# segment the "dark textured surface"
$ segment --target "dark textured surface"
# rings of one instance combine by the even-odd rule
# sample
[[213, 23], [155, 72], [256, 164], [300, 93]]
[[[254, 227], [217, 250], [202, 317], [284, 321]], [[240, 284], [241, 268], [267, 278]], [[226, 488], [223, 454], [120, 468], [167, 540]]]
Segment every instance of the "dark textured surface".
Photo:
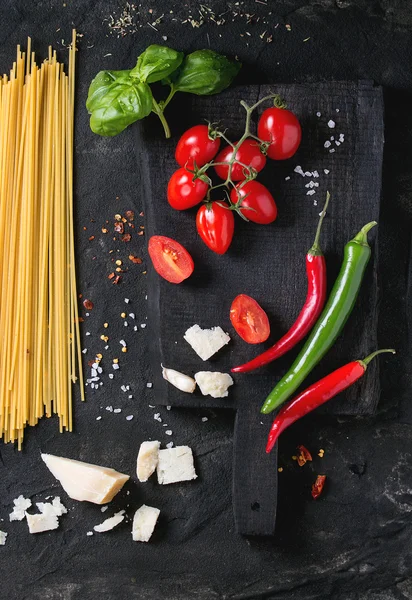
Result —
[[[22, 455], [9, 446], [0, 448], [0, 520], [0, 528], [10, 533], [6, 547], [0, 547], [2, 597], [21, 600], [176, 599], [226, 600], [265, 598], [280, 600], [409, 600], [412, 596], [412, 433], [410, 337], [411, 276], [408, 264], [411, 247], [412, 81], [411, 54], [412, 10], [410, 3], [385, 0], [353, 0], [281, 1], [265, 6], [251, 0], [231, 9], [257, 15], [247, 24], [247, 17], [232, 18], [229, 12], [222, 27], [210, 21], [198, 28], [182, 23], [190, 11], [184, 3], [143, 2], [136, 21], [144, 26], [118, 40], [109, 28], [109, 14], [120, 15], [124, 3], [116, 0], [73, 2], [9, 0], [1, 4], [0, 67], [8, 69], [15, 55], [15, 45], [31, 34], [39, 51], [69, 38], [72, 22], [83, 35], [79, 57], [77, 140], [77, 184], [80, 290], [95, 301], [95, 308], [82, 330], [93, 334], [83, 339], [90, 354], [102, 350], [103, 321], [110, 322], [110, 351], [105, 360], [104, 386], [83, 405], [76, 403], [76, 432], [58, 437], [54, 419], [29, 432]], [[165, 34], [170, 44], [188, 50], [209, 44], [219, 51], [237, 54], [244, 62], [240, 83], [303, 82], [370, 79], [384, 86], [386, 140], [383, 169], [383, 195], [379, 232], [379, 345], [396, 344], [397, 358], [380, 360], [382, 393], [375, 417], [309, 416], [284, 435], [278, 448], [280, 465], [277, 528], [274, 540], [248, 540], [235, 535], [231, 502], [233, 411], [159, 409], [176, 443], [193, 445], [200, 477], [196, 483], [162, 489], [154, 483], [138, 486], [131, 482], [113, 503], [113, 510], [130, 504], [129, 515], [141, 501], [161, 508], [162, 519], [150, 545], [132, 543], [128, 523], [105, 535], [89, 538], [84, 534], [104, 518], [97, 507], [69, 502], [39, 460], [39, 449], [101, 463], [132, 473], [139, 442], [150, 437], [169, 442], [162, 425], [153, 420], [152, 390], [148, 390], [147, 329], [126, 335], [120, 316], [128, 296], [139, 326], [146, 318], [144, 265], [132, 265], [120, 287], [111, 286], [106, 277], [113, 267], [108, 250], [119, 248], [125, 261], [130, 250], [145, 259], [144, 238], [133, 236], [129, 249], [101, 234], [101, 227], [119, 211], [143, 207], [135, 177], [134, 131], [108, 141], [90, 134], [83, 104], [89, 81], [98, 69], [128, 67], [148, 43], [161, 42]], [[28, 534], [25, 523], [7, 523], [11, 502], [21, 492], [38, 501], [58, 492], [71, 510], [57, 531], [35, 537]], [[300, 469], [290, 458], [301, 442], [314, 452], [315, 462]], [[324, 497], [313, 503], [309, 487], [319, 471], [329, 476]], [[110, 357], [121, 355], [121, 376], [109, 381]], [[133, 400], [126, 401], [119, 385], [133, 381]], [[118, 341], [122, 336], [129, 342], [129, 354], [120, 355]], [[218, 13], [227, 10], [227, 2], [208, 2]], [[124, 408], [120, 416], [104, 411], [107, 404]], [[146, 25], [166, 13], [156, 32]], [[273, 39], [271, 44], [259, 38], [266, 28]], [[315, 453], [322, 446], [326, 452], [322, 461]], [[135, 414], [134, 421], [125, 422], [126, 414]]]
[[[165, 182], [158, 171], [170, 176], [176, 168], [173, 150], [149, 120], [135, 130], [141, 190], [145, 197], [146, 233], [167, 235], [183, 243], [195, 259], [195, 272], [188, 281], [178, 286], [169, 284], [150, 269], [148, 295], [150, 348], [156, 404], [189, 407], [230, 407], [242, 412], [236, 421], [234, 484], [233, 500], [237, 530], [244, 534], [273, 534], [276, 499], [276, 463], [263, 455], [271, 416], [265, 417], [258, 413], [263, 400], [291, 363], [295, 351], [266, 368], [249, 375], [236, 375], [228, 398], [216, 399], [202, 396], [198, 388], [193, 395], [182, 393], [162, 379], [160, 364], [192, 374], [200, 370], [219, 370], [225, 372], [260, 352], [256, 347], [249, 347], [235, 334], [229, 319], [230, 303], [239, 292], [251, 295], [271, 314], [272, 334], [265, 347], [269, 346], [285, 332], [298, 313], [306, 297], [304, 257], [313, 240], [319, 213], [328, 189], [333, 198], [323, 230], [321, 245], [326, 253], [330, 288], [339, 269], [344, 244], [366, 223], [379, 218], [383, 140], [383, 109], [382, 90], [367, 82], [276, 86], [298, 116], [304, 131], [301, 147], [293, 159], [284, 164], [269, 161], [259, 179], [268, 185], [278, 202], [279, 216], [274, 224], [264, 227], [236, 219], [234, 242], [224, 256], [215, 255], [199, 240], [194, 223], [197, 208], [183, 213], [174, 211], [164, 202]], [[352, 358], [365, 356], [377, 346], [377, 243], [374, 250], [356, 308], [339, 340], [308, 380], [315, 381]], [[270, 94], [271, 86], [233, 87], [216, 98], [183, 98], [169, 114], [170, 123], [177, 136], [188, 127], [205, 119], [222, 124], [232, 140], [240, 139], [245, 111], [238, 103], [241, 97], [249, 106]], [[325, 407], [329, 414], [372, 414], [379, 399], [379, 371], [375, 360], [365, 379]], [[232, 338], [229, 344], [209, 361], [202, 362], [183, 339], [184, 332], [195, 323], [206, 328], [219, 324]], [[332, 140], [333, 154], [323, 144], [331, 136], [338, 140], [343, 132], [345, 141], [336, 146]], [[306, 172], [317, 171], [317, 177], [305, 176], [293, 171], [298, 164]], [[315, 194], [307, 196], [308, 182], [316, 183]], [[255, 121], [269, 103], [265, 103], [254, 116]], [[327, 126], [332, 116], [336, 125], [332, 128]]]

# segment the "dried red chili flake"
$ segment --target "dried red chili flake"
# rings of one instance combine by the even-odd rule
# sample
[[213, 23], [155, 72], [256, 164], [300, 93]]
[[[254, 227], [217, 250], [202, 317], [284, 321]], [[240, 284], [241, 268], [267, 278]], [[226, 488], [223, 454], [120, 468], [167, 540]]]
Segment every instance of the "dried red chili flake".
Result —
[[113, 272], [108, 275], [108, 279], [113, 279], [115, 277], [115, 273]]
[[321, 495], [325, 483], [326, 477], [325, 475], [318, 475], [316, 480], [314, 484], [312, 485], [312, 489], [311, 493], [313, 498], [316, 499]]
[[297, 457], [297, 461], [299, 466], [303, 466], [307, 461], [312, 461], [312, 457], [310, 453], [305, 446], [301, 445], [297, 447], [300, 452]]
[[140, 217], [143, 217], [144, 216], [144, 212], [142, 210], [139, 214]]
[[91, 300], [87, 299], [86, 298], [83, 302], [83, 306], [84, 306], [86, 310], [92, 310], [94, 308], [94, 304]]
[[129, 255], [129, 260], [132, 262], [136, 264], [140, 264], [142, 263], [142, 259], [133, 255]]
[[125, 234], [121, 237], [121, 241], [125, 242], [129, 242], [131, 239], [131, 234], [127, 233], [128, 234]]
[[93, 235], [89, 237], [89, 241], [93, 241], [95, 238], [95, 236]]
[[87, 364], [88, 364], [89, 368], [90, 367], [94, 366], [92, 365], [95, 364], [95, 360], [89, 360]]
[[87, 227], [85, 226], [83, 226], [83, 230], [86, 231], [87, 229]]
[[114, 225], [114, 231], [118, 233], [123, 234], [124, 232], [124, 225], [122, 221], [116, 221]]
[[138, 234], [140, 236], [144, 235], [144, 231], [139, 231]]
[[116, 285], [117, 284], [121, 281], [121, 277], [122, 276], [118, 275], [113, 279], [112, 283]]
[[133, 221], [135, 216], [135, 215], [134, 211], [130, 210], [128, 210], [125, 212], [125, 216], [128, 220]]

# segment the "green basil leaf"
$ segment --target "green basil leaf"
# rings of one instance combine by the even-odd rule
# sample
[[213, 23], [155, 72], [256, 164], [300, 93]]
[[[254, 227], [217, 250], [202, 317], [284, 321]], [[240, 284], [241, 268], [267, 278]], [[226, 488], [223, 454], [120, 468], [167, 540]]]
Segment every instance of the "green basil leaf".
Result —
[[152, 111], [153, 99], [150, 87], [145, 83], [140, 82], [130, 76], [130, 70], [123, 71], [100, 71], [90, 85], [86, 106], [87, 110], [91, 114], [90, 125], [93, 132], [104, 136], [113, 136], [121, 132], [130, 124], [147, 116]]
[[204, 49], [192, 53], [186, 56], [179, 70], [173, 80], [173, 84], [176, 91], [192, 93], [198, 95], [211, 95], [219, 93], [228, 87], [238, 73], [241, 67], [241, 63], [229, 59], [225, 56], [208, 49]]
[[139, 57], [136, 66], [131, 70], [130, 75], [138, 79], [143, 82], [150, 83], [156, 82], [167, 77], [179, 67], [183, 60], [184, 54], [168, 47], [157, 45], [150, 45]]

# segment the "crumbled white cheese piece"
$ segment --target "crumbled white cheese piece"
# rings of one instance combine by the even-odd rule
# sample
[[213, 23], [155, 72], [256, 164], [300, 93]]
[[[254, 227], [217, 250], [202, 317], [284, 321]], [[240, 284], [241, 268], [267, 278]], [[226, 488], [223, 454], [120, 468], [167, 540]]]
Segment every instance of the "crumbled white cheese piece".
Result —
[[153, 532], [160, 513], [159, 509], [145, 505], [142, 505], [136, 512], [134, 516], [132, 530], [132, 537], [134, 541], [148, 542], [150, 539]]
[[329, 120], [328, 123], [328, 127], [332, 129], [335, 128], [335, 124], [336, 125], [334, 121], [333, 120]]
[[157, 468], [157, 475], [159, 484], [167, 485], [168, 484], [196, 479], [197, 475], [194, 468], [193, 455], [191, 448], [187, 446], [179, 446], [159, 451], [159, 458]]
[[14, 505], [12, 513], [9, 514], [9, 521], [20, 521], [25, 518], [26, 510], [32, 506], [32, 503], [30, 499], [26, 499], [22, 494], [18, 498], [13, 500]]
[[6, 532], [2, 531], [0, 531], [0, 546], [4, 546], [6, 543], [6, 539], [8, 535]]
[[100, 524], [93, 527], [93, 531], [100, 533], [106, 532], [111, 530], [123, 521], [125, 517], [124, 518], [125, 511], [121, 510], [113, 516], [107, 519]]
[[140, 482], [146, 482], [156, 469], [158, 463], [160, 442], [155, 440], [156, 441], [146, 441], [141, 444], [137, 459], [137, 476]]
[[75, 500], [92, 502], [96, 504], [105, 504], [111, 501], [129, 479], [129, 476], [118, 472], [111, 468], [99, 466], [48, 454], [42, 454], [41, 457], [51, 472], [60, 482], [63, 488], [70, 497]]
[[167, 381], [172, 385], [181, 391], [189, 393], [193, 393], [196, 387], [196, 383], [194, 379], [184, 374], [173, 369], [166, 368], [161, 365], [163, 378]]
[[197, 324], [195, 324], [186, 331], [183, 337], [189, 344], [202, 360], [206, 361], [219, 351], [220, 349], [230, 341], [230, 336], [223, 331], [220, 326], [214, 327], [210, 329], [203, 329]]
[[229, 374], [217, 372], [201, 371], [195, 374], [195, 379], [203, 395], [209, 395], [215, 398], [222, 398], [228, 396], [228, 388], [234, 383], [232, 378]]
[[26, 513], [26, 517], [30, 533], [33, 534], [57, 529], [59, 527], [59, 523], [58, 518], [54, 511], [48, 510], [44, 510], [46, 511], [39, 514], [30, 515], [29, 513]]

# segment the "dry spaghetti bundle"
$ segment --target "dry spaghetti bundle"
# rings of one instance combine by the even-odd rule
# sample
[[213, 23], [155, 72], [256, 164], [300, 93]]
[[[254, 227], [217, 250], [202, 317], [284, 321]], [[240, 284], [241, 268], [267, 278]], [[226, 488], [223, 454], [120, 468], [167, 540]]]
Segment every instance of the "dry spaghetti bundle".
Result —
[[72, 384], [77, 380], [76, 369], [78, 365], [83, 400], [83, 389], [74, 250], [73, 205], [73, 138], [76, 34], [74, 30], [70, 49], [68, 75], [50, 47], [48, 58], [39, 67], [29, 41], [26, 53], [17, 48], [17, 56], [9, 75], [4, 75], [0, 82], [0, 434], [6, 442], [17, 441], [20, 449], [25, 426], [36, 424], [43, 415], [50, 416], [55, 412], [59, 417], [60, 431], [72, 429]]

